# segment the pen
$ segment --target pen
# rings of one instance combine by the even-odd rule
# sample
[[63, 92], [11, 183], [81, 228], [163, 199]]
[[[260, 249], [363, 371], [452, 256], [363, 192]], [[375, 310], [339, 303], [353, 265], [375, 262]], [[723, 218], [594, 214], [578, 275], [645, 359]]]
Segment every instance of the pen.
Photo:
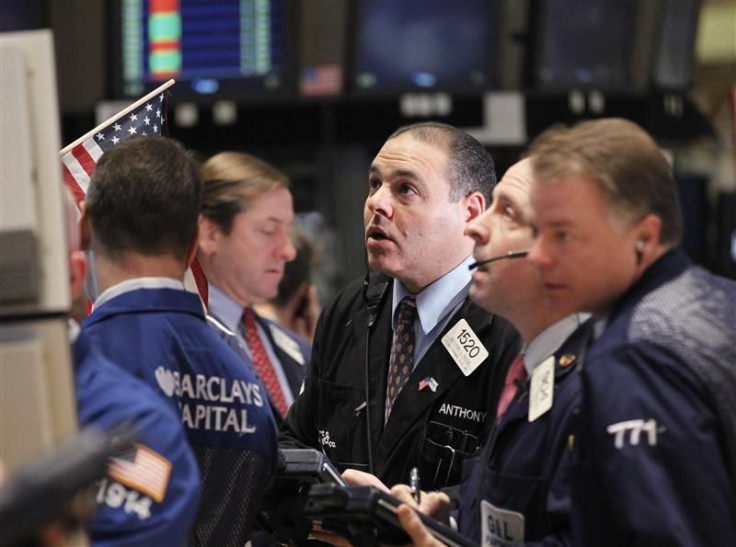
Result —
[[421, 496], [421, 488], [419, 472], [417, 467], [413, 467], [410, 472], [410, 489], [412, 496], [417, 504], [418, 505], [420, 504]]

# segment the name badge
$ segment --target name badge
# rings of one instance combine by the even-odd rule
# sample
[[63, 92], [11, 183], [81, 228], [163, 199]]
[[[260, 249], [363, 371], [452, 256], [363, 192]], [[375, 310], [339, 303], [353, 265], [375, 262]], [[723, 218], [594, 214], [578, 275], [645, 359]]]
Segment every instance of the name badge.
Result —
[[495, 547], [524, 545], [524, 527], [525, 519], [523, 514], [503, 509], [496, 507], [484, 500], [481, 504], [481, 512], [482, 524], [481, 522], [482, 545], [485, 547], [491, 546]]
[[489, 355], [488, 351], [474, 332], [465, 319], [461, 319], [448, 331], [442, 339], [442, 343], [465, 376], [469, 376]]
[[553, 403], [555, 376], [555, 357], [551, 356], [534, 369], [531, 376], [530, 385], [530, 393], [528, 419], [529, 422], [533, 422], [548, 411], [549, 411]]
[[269, 323], [269, 328], [273, 337], [274, 343], [295, 361], [301, 365], [305, 365], [305, 359], [299, 347], [298, 343], [283, 331], [274, 325]]

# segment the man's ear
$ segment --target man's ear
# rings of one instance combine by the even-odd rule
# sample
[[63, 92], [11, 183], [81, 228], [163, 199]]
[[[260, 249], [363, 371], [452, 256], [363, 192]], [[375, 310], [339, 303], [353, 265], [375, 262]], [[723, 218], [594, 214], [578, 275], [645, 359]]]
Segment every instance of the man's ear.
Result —
[[645, 267], [652, 263], [659, 256], [660, 250], [660, 239], [662, 222], [660, 217], [654, 214], [647, 214], [640, 220], [635, 225], [632, 230], [632, 234], [635, 241], [635, 251], [638, 264], [643, 264]]
[[72, 251], [69, 257], [70, 279], [70, 287], [72, 300], [75, 300], [81, 297], [84, 293], [84, 286], [87, 270], [87, 260], [82, 251]]
[[198, 233], [199, 231], [198, 242], [199, 250], [206, 256], [211, 255], [217, 251], [219, 244], [219, 240], [222, 234], [220, 228], [217, 223], [205, 216], [200, 214], [198, 225]]
[[81, 250], [90, 250], [91, 240], [91, 229], [85, 201], [79, 204], [80, 212], [79, 228], [80, 230], [80, 244]]
[[482, 193], [475, 191], [464, 197], [467, 217], [466, 218], [466, 223], [480, 216], [486, 210], [486, 201]]

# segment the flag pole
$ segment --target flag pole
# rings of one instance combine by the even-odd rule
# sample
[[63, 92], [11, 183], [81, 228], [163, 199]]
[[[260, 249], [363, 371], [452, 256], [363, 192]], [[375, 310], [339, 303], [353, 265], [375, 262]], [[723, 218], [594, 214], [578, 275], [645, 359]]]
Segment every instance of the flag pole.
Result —
[[81, 143], [93, 136], [100, 130], [118, 120], [137, 108], [142, 104], [150, 100], [170, 87], [175, 83], [175, 79], [171, 79], [166, 82], [140, 99], [114, 115], [99, 125], [64, 148], [59, 152], [59, 156], [62, 156]]

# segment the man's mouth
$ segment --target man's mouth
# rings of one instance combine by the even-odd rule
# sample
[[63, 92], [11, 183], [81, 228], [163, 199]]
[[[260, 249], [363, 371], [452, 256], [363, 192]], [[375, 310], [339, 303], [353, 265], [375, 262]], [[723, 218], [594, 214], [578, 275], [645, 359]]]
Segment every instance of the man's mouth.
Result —
[[387, 240], [391, 239], [384, 231], [378, 228], [369, 228], [367, 232], [366, 239], [371, 239], [379, 241]]

